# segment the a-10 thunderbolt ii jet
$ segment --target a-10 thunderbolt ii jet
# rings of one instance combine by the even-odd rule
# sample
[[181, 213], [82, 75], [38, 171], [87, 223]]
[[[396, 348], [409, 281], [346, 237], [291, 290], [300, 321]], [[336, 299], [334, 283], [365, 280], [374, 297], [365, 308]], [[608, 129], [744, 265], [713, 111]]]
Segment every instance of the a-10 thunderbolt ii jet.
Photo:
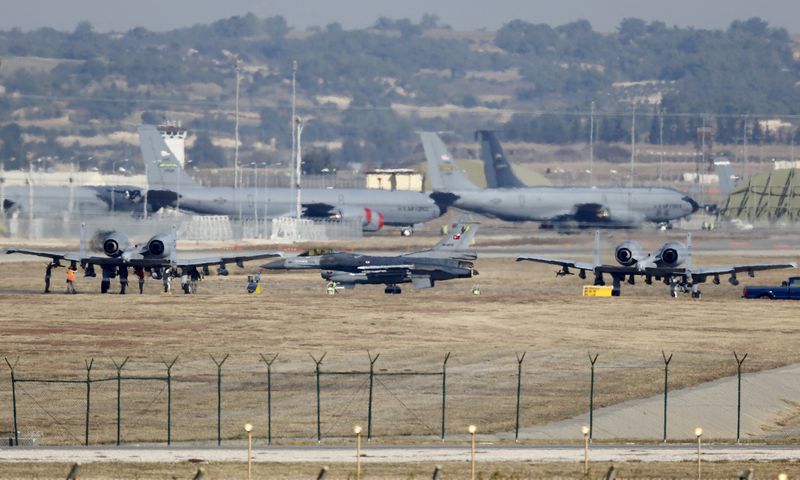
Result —
[[692, 266], [691, 233], [687, 234], [686, 244], [675, 241], [665, 243], [652, 253], [645, 253], [637, 241], [626, 241], [616, 246], [614, 255], [617, 265], [600, 264], [600, 234], [598, 230], [595, 234], [594, 263], [588, 263], [528, 255], [517, 256], [517, 261], [529, 261], [556, 265], [561, 267], [556, 276], [572, 275], [571, 269], [578, 270], [580, 279], [585, 279], [588, 271], [594, 274], [594, 285], [605, 285], [604, 274], [610, 275], [612, 280], [612, 296], [619, 296], [622, 282], [626, 279], [630, 285], [634, 285], [636, 276], [644, 277], [645, 283], [650, 285], [654, 279], [662, 282], [670, 287], [671, 296], [676, 299], [679, 291], [685, 293], [691, 292], [692, 298], [701, 298], [699, 285], [711, 278], [714, 284], [719, 285], [721, 275], [729, 275], [728, 281], [733, 285], [738, 285], [737, 273], [746, 273], [753, 278], [756, 271], [798, 267], [795, 262], [768, 264], [750, 264], [704, 267], [696, 267]]
[[282, 252], [259, 252], [222, 255], [201, 258], [181, 259], [177, 258], [176, 235], [175, 231], [155, 235], [144, 243], [134, 244], [130, 242], [128, 236], [123, 233], [114, 231], [103, 233], [96, 239], [103, 254], [99, 255], [87, 254], [85, 250], [84, 231], [82, 226], [79, 254], [60, 252], [15, 248], [7, 249], [6, 254], [18, 253], [50, 258], [55, 267], [62, 266], [62, 262], [69, 262], [69, 268], [76, 269], [79, 264], [84, 270], [87, 277], [96, 277], [95, 266], [99, 266], [102, 271], [104, 284], [103, 293], [107, 290], [109, 279], [121, 274], [127, 275], [127, 268], [141, 269], [150, 272], [153, 277], [159, 279], [164, 275], [179, 276], [185, 274], [199, 277], [199, 271], [208, 274], [210, 266], [218, 266], [217, 274], [228, 275], [227, 265], [232, 263], [242, 268], [245, 261], [281, 256]]
[[478, 229], [478, 223], [458, 223], [434, 246], [430, 249], [394, 256], [380, 256], [343, 252], [332, 252], [321, 255], [306, 255], [278, 260], [262, 266], [266, 270], [289, 270], [320, 269], [322, 278], [337, 286], [348, 288], [354, 288], [356, 284], [385, 284], [385, 294], [401, 294], [401, 288], [397, 285], [410, 282], [416, 288], [433, 288], [436, 282], [458, 278], [470, 278], [478, 273], [474, 268], [473, 262], [478, 256], [470, 247], [471, 242]]

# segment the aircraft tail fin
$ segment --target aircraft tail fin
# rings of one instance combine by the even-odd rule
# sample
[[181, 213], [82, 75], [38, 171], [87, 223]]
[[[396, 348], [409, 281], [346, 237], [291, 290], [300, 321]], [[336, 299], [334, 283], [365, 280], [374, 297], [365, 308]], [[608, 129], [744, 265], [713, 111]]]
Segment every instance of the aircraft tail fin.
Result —
[[155, 126], [151, 125], [141, 125], [138, 129], [141, 150], [145, 167], [149, 190], [156, 190], [177, 191], [182, 187], [199, 186], [195, 180], [185, 172], [178, 159], [170, 149]]
[[720, 194], [722, 198], [727, 198], [738, 182], [733, 168], [729, 160], [721, 159], [714, 162], [714, 170], [717, 174], [719, 178], [719, 184]]
[[594, 246], [594, 262], [595, 268], [601, 264], [600, 261], [600, 231], [596, 229], [595, 233]]
[[461, 251], [470, 249], [472, 241], [477, 232], [480, 223], [472, 222], [458, 222], [432, 248], [432, 250], [445, 251]]
[[436, 132], [421, 132], [420, 134], [424, 151], [428, 166], [428, 176], [431, 182], [431, 188], [436, 191], [476, 190], [477, 188], [467, 177], [464, 172], [458, 166], [446, 146]]
[[514, 173], [494, 132], [486, 130], [479, 130], [475, 132], [475, 137], [481, 144], [481, 158], [483, 162], [486, 179], [488, 188], [522, 188], [526, 186]]

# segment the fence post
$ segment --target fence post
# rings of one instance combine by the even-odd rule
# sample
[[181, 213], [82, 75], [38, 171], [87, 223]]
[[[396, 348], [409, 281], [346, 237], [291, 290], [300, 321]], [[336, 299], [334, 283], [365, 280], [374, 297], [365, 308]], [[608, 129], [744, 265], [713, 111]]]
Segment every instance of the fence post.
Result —
[[326, 351], [318, 360], [313, 355], [309, 354], [316, 365], [315, 367], [316, 381], [316, 416], [317, 438], [318, 443], [321, 443], [321, 415], [320, 408], [321, 410], [320, 391], [320, 366], [325, 357], [327, 353]]
[[442, 393], [441, 416], [441, 440], [443, 443], [445, 439], [446, 429], [446, 366], [450, 356], [450, 352], [447, 352], [444, 358], [442, 366]]
[[516, 404], [515, 427], [515, 443], [518, 443], [519, 439], [520, 417], [521, 389], [522, 368], [522, 364], [525, 358], [526, 352], [523, 352], [521, 356], [515, 353], [516, 358], [518, 363], [517, 380]]
[[117, 420], [116, 424], [117, 428], [116, 433], [116, 444], [118, 447], [121, 443], [121, 372], [123, 368], [128, 361], [130, 357], [126, 357], [121, 363], [117, 363], [112, 356], [111, 360], [116, 369], [117, 373]]
[[11, 380], [12, 394], [12, 413], [13, 417], [14, 439], [15, 446], [19, 446], [19, 434], [17, 418], [16, 388], [15, 369], [16, 365], [18, 364], [19, 358], [15, 359], [13, 365], [6, 356], [4, 359], [10, 369]]
[[600, 354], [595, 354], [593, 358], [590, 352], [589, 355], [588, 353], [591, 366], [590, 397], [589, 414], [589, 440], [592, 441], [593, 427], [593, 400], [594, 396], [595, 374], [595, 364], [599, 355]]
[[219, 447], [221, 444], [221, 408], [222, 410], [221, 404], [222, 370], [222, 366], [228, 358], [230, 354], [226, 354], [219, 362], [213, 355], [210, 355], [213, 361], [217, 367], [217, 443]]
[[279, 355], [275, 354], [269, 361], [263, 354], [260, 354], [262, 360], [267, 366], [267, 431], [268, 445], [272, 445], [272, 393], [271, 370], [272, 365]]
[[748, 355], [746, 352], [743, 357], [740, 358], [735, 350], [733, 353], [737, 363], [737, 417], [736, 436], [736, 440], [737, 444], [740, 443], [740, 431], [741, 409], [741, 387], [742, 369], [742, 365]]
[[662, 349], [662, 355], [664, 362], [664, 393], [663, 416], [663, 442], [667, 442], [667, 430], [668, 408], [668, 379], [669, 365], [673, 357], [672, 353], [668, 358]]
[[87, 446], [89, 445], [90, 430], [90, 418], [91, 382], [92, 384], [91, 375], [91, 371], [93, 364], [93, 357], [89, 361], [85, 360], [86, 376], [86, 401], [85, 424], [85, 436], [84, 445]]
[[171, 446], [171, 411], [172, 401], [171, 378], [171, 370], [175, 363], [177, 362], [178, 356], [175, 356], [171, 362], [168, 362], [162, 358], [162, 362], [165, 366], [167, 371], [166, 384], [167, 382], [167, 444]]
[[374, 369], [374, 365], [380, 355], [379, 353], [374, 357], [367, 351], [370, 360], [369, 383], [368, 408], [368, 416], [367, 437], [367, 441], [371, 441], [372, 424], [373, 402], [373, 389]]

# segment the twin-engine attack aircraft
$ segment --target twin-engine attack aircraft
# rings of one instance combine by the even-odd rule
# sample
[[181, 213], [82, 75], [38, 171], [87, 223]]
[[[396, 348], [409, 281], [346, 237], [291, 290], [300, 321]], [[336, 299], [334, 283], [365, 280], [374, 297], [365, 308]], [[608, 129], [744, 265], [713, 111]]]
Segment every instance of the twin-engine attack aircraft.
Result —
[[478, 228], [478, 223], [458, 223], [434, 246], [429, 249], [396, 256], [375, 256], [356, 253], [334, 252], [322, 255], [310, 255], [278, 260], [261, 267], [270, 270], [320, 269], [323, 279], [345, 288], [354, 288], [356, 284], [385, 284], [385, 294], [401, 294], [401, 289], [397, 284], [410, 283], [417, 288], [433, 288], [435, 282], [457, 278], [469, 278], [479, 273], [473, 269], [473, 261], [477, 258], [477, 254], [469, 248]]
[[228, 275], [227, 264], [234, 263], [242, 269], [246, 261], [282, 256], [282, 252], [265, 252], [245, 253], [188, 259], [177, 259], [176, 236], [175, 232], [157, 234], [142, 244], [132, 244], [124, 233], [114, 231], [103, 233], [96, 239], [104, 255], [88, 255], [85, 251], [84, 232], [82, 227], [81, 233], [80, 252], [76, 254], [67, 252], [58, 252], [17, 248], [7, 249], [6, 254], [16, 253], [50, 258], [55, 267], [63, 266], [61, 262], [69, 262], [70, 268], [76, 269], [79, 264], [84, 270], [86, 277], [96, 277], [95, 266], [102, 268], [104, 282], [120, 274], [124, 269], [127, 276], [127, 268], [140, 268], [150, 272], [153, 277], [159, 279], [167, 272], [173, 276], [196, 273], [201, 270], [208, 275], [210, 266], [218, 266], [218, 275]]
[[488, 172], [487, 181], [502, 188], [480, 189], [471, 182], [457, 164], [437, 133], [421, 132], [421, 138], [428, 166], [428, 174], [434, 191], [431, 195], [443, 211], [451, 206], [508, 221], [542, 221], [542, 227], [575, 228], [635, 228], [645, 223], [667, 224], [688, 216], [700, 207], [691, 197], [672, 189], [665, 188], [579, 187], [575, 186], [555, 187], [527, 187], [515, 177], [502, 152], [496, 139], [487, 138], [485, 131], [479, 134], [484, 147], [483, 161], [492, 163], [492, 171]]
[[[144, 125], [138, 129], [148, 180], [147, 203], [155, 210], [162, 207], [179, 208], [186, 211], [201, 214], [253, 217], [273, 218], [283, 216], [294, 216], [296, 207], [297, 190], [288, 188], [256, 188], [206, 187], [199, 184], [186, 172], [154, 126]], [[303, 188], [300, 195], [302, 216], [309, 219], [360, 220], [364, 232], [374, 232], [386, 226], [399, 226], [404, 236], [411, 235], [414, 226], [439, 217], [442, 213], [434, 201], [425, 194], [413, 191], [368, 189], [364, 188]]]
[[729, 275], [728, 281], [733, 285], [739, 285], [737, 274], [746, 272], [750, 277], [754, 277], [756, 271], [798, 267], [795, 262], [771, 264], [754, 264], [702, 267], [692, 267], [691, 233], [687, 234], [687, 244], [675, 241], [665, 243], [652, 253], [645, 253], [637, 241], [627, 241], [620, 244], [615, 248], [614, 256], [619, 265], [600, 264], [600, 234], [598, 230], [595, 234], [594, 263], [588, 263], [528, 255], [517, 256], [517, 261], [530, 261], [560, 266], [557, 276], [572, 275], [571, 269], [579, 271], [579, 278], [585, 279], [588, 271], [594, 274], [594, 285], [605, 285], [604, 273], [612, 277], [612, 295], [619, 296], [621, 284], [627, 278], [629, 284], [634, 285], [636, 276], [644, 277], [645, 283], [650, 285], [654, 279], [668, 285], [673, 298], [677, 298], [679, 290], [684, 293], [691, 292], [693, 298], [700, 298], [699, 285], [711, 278], [714, 284], [720, 284], [720, 276]]

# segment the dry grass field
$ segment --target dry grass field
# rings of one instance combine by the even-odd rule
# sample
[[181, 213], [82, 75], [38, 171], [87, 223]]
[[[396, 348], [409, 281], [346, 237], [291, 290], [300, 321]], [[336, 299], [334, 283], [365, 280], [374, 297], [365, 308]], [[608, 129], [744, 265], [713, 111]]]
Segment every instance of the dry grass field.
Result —
[[[113, 478], [120, 479], [191, 479], [198, 470], [198, 464], [185, 462], [173, 464], [121, 463], [97, 463], [80, 466], [80, 478], [89, 480]], [[480, 479], [515, 480], [542, 478], [584, 478], [581, 463], [525, 463], [507, 462], [496, 464], [478, 462], [475, 476]], [[630, 463], [616, 464], [617, 478], [654, 479], [696, 479], [696, 464], [692, 462], [662, 463]], [[767, 463], [749, 462], [745, 464], [723, 462], [702, 464], [704, 478], [735, 478], [742, 469], [753, 468], [757, 478], [777, 478], [779, 473], [786, 473], [791, 479], [800, 474], [800, 468], [795, 462], [781, 462]], [[362, 478], [373, 479], [401, 479], [430, 478], [436, 465], [424, 462], [399, 464], [366, 464], [362, 466]], [[68, 464], [11, 464], [3, 465], [4, 470], [0, 475], [0, 479], [62, 479], [71, 468]], [[316, 477], [321, 467], [317, 465], [302, 464], [256, 463], [253, 467], [253, 479], [281, 479], [285, 478], [310, 479]], [[210, 480], [238, 478], [246, 478], [247, 468], [246, 463], [210, 463], [200, 465], [205, 471], [205, 478]], [[460, 479], [469, 478], [471, 465], [467, 462], [442, 463], [442, 479]], [[331, 466], [325, 479], [355, 479], [355, 465], [335, 465]], [[603, 479], [611, 464], [598, 462], [591, 464], [589, 478]]]
[[[79, 295], [40, 294], [43, 262], [0, 264], [0, 355], [19, 360], [15, 375], [28, 378], [85, 378], [84, 360], [94, 358], [93, 379], [114, 376], [113, 360], [131, 357], [123, 372], [131, 376], [164, 376], [163, 359], [179, 358], [173, 370], [173, 441], [210, 441], [216, 438], [216, 368], [210, 357], [231, 356], [223, 366], [223, 439], [241, 438], [244, 422], [254, 423], [261, 443], [266, 429], [265, 368], [259, 353], [280, 353], [273, 367], [273, 435], [275, 442], [311, 442], [316, 436], [314, 361], [327, 351], [322, 371], [368, 371], [368, 352], [381, 354], [375, 372], [440, 372], [445, 353], [452, 352], [447, 367], [447, 434], [462, 433], [465, 425], [476, 422], [484, 433], [513, 431], [516, 382], [516, 352], [526, 351], [522, 395], [522, 427], [532, 426], [586, 412], [588, 404], [589, 365], [587, 352], [599, 353], [596, 402], [597, 407], [660, 393], [663, 384], [661, 350], [675, 354], [669, 377], [672, 389], [734, 374], [733, 350], [749, 353], [745, 371], [766, 369], [800, 361], [796, 303], [742, 300], [740, 287], [707, 285], [702, 301], [669, 298], [666, 286], [626, 285], [620, 299], [581, 299], [578, 277], [554, 279], [553, 268], [505, 258], [479, 259], [477, 279], [440, 283], [435, 289], [418, 291], [406, 285], [402, 295], [386, 296], [381, 287], [366, 286], [328, 297], [317, 271], [268, 274], [264, 295], [247, 296], [243, 271], [227, 277], [210, 276], [201, 283], [198, 296], [159, 296], [160, 281], [149, 280], [145, 295], [99, 295], [97, 279], [78, 279]], [[434, 439], [440, 432], [441, 378], [437, 376], [381, 376], [375, 381], [373, 431], [377, 442], [411, 436]], [[41, 433], [42, 444], [79, 444], [84, 440], [85, 385], [18, 384], [18, 414], [21, 430]], [[123, 442], [163, 442], [166, 438], [166, 397], [164, 381], [127, 381], [123, 383]], [[322, 376], [322, 435], [329, 439], [348, 435], [353, 424], [367, 422], [367, 375]], [[110, 443], [115, 439], [116, 381], [92, 384], [91, 443]], [[0, 431], [11, 430], [9, 370], [3, 365], [0, 381]], [[777, 283], [791, 272], [779, 270], [742, 283]], [[55, 271], [56, 291], [63, 287], [63, 270]], [[481, 285], [481, 296], [469, 293], [474, 282]], [[715, 264], [732, 259], [713, 258]]]

